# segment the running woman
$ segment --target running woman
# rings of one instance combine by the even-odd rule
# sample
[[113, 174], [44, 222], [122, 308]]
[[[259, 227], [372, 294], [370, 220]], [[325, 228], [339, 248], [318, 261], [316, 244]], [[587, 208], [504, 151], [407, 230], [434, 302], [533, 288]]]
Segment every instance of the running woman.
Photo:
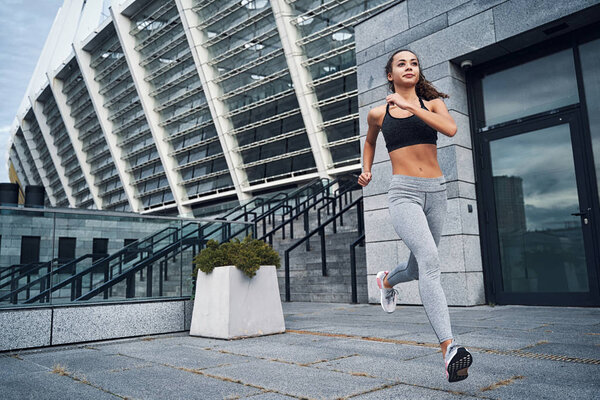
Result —
[[373, 162], [377, 136], [381, 129], [392, 166], [392, 177], [387, 196], [389, 212], [394, 229], [410, 250], [409, 260], [399, 264], [391, 271], [378, 271], [376, 278], [381, 294], [381, 306], [388, 314], [395, 310], [398, 293], [394, 286], [401, 282], [418, 280], [420, 296], [427, 316], [439, 341], [445, 364], [446, 376], [449, 382], [460, 381], [468, 377], [468, 368], [472, 363], [472, 356], [466, 349], [455, 342], [452, 334], [447, 302], [440, 280], [440, 263], [438, 248], [447, 209], [446, 181], [437, 160], [437, 131], [452, 138], [456, 133], [457, 126], [441, 98], [449, 98], [447, 94], [437, 91], [422, 73], [417, 55], [410, 50], [400, 49], [391, 55], [385, 68], [391, 94], [386, 97], [386, 105], [375, 106], [367, 115], [368, 129], [363, 154], [363, 171], [357, 181], [364, 188], [372, 179], [371, 169]]

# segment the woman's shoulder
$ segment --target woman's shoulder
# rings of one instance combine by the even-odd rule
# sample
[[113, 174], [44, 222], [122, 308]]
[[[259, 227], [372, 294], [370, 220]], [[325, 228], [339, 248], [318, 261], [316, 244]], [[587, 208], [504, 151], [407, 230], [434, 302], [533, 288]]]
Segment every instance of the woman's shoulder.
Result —
[[442, 98], [440, 97], [431, 98], [430, 100], [426, 100], [423, 96], [422, 98], [423, 102], [425, 106], [428, 110], [433, 111], [441, 105], [445, 105], [445, 104]]
[[368, 115], [368, 119], [373, 119], [379, 121], [385, 115], [387, 102], [384, 104], [375, 106], [369, 110]]

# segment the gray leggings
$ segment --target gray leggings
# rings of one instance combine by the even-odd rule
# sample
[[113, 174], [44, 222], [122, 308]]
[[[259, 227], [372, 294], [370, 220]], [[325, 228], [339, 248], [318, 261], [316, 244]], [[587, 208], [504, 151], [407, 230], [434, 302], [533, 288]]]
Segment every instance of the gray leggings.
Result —
[[394, 174], [392, 178], [387, 196], [391, 221], [397, 233], [411, 251], [408, 261], [403, 262], [396, 266], [387, 276], [388, 283], [393, 286], [399, 283], [418, 279], [420, 297], [426, 313], [433, 329], [440, 343], [446, 340], [453, 338], [446, 298], [440, 282], [440, 261], [438, 253], [438, 248], [442, 230], [447, 211], [447, 197], [445, 176], [430, 178]]

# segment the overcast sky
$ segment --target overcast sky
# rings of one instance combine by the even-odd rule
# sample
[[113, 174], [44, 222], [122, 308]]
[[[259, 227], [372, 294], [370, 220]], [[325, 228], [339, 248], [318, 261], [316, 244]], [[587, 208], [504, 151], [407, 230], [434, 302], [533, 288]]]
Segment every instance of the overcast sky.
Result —
[[6, 163], [7, 146], [9, 138], [10, 129], [18, 108], [23, 98], [37, 61], [58, 9], [62, 6], [63, 0], [0, 0], [0, 182], [8, 182], [8, 173]]

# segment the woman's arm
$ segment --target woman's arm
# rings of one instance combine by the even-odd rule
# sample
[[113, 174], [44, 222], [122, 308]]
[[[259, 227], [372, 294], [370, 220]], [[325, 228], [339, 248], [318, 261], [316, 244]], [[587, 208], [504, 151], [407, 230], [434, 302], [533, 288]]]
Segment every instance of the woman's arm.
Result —
[[447, 136], [451, 137], [455, 135], [457, 131], [457, 126], [451, 115], [449, 113], [445, 104], [441, 98], [437, 98], [430, 101], [431, 111], [429, 111], [421, 107], [416, 108], [410, 104], [407, 109], [437, 131]]
[[363, 151], [363, 171], [359, 177], [358, 182], [361, 186], [367, 186], [372, 177], [371, 172], [371, 168], [373, 163], [377, 137], [380, 130], [377, 113], [375, 109], [371, 109], [368, 114], [367, 118], [368, 126], [368, 130]]

